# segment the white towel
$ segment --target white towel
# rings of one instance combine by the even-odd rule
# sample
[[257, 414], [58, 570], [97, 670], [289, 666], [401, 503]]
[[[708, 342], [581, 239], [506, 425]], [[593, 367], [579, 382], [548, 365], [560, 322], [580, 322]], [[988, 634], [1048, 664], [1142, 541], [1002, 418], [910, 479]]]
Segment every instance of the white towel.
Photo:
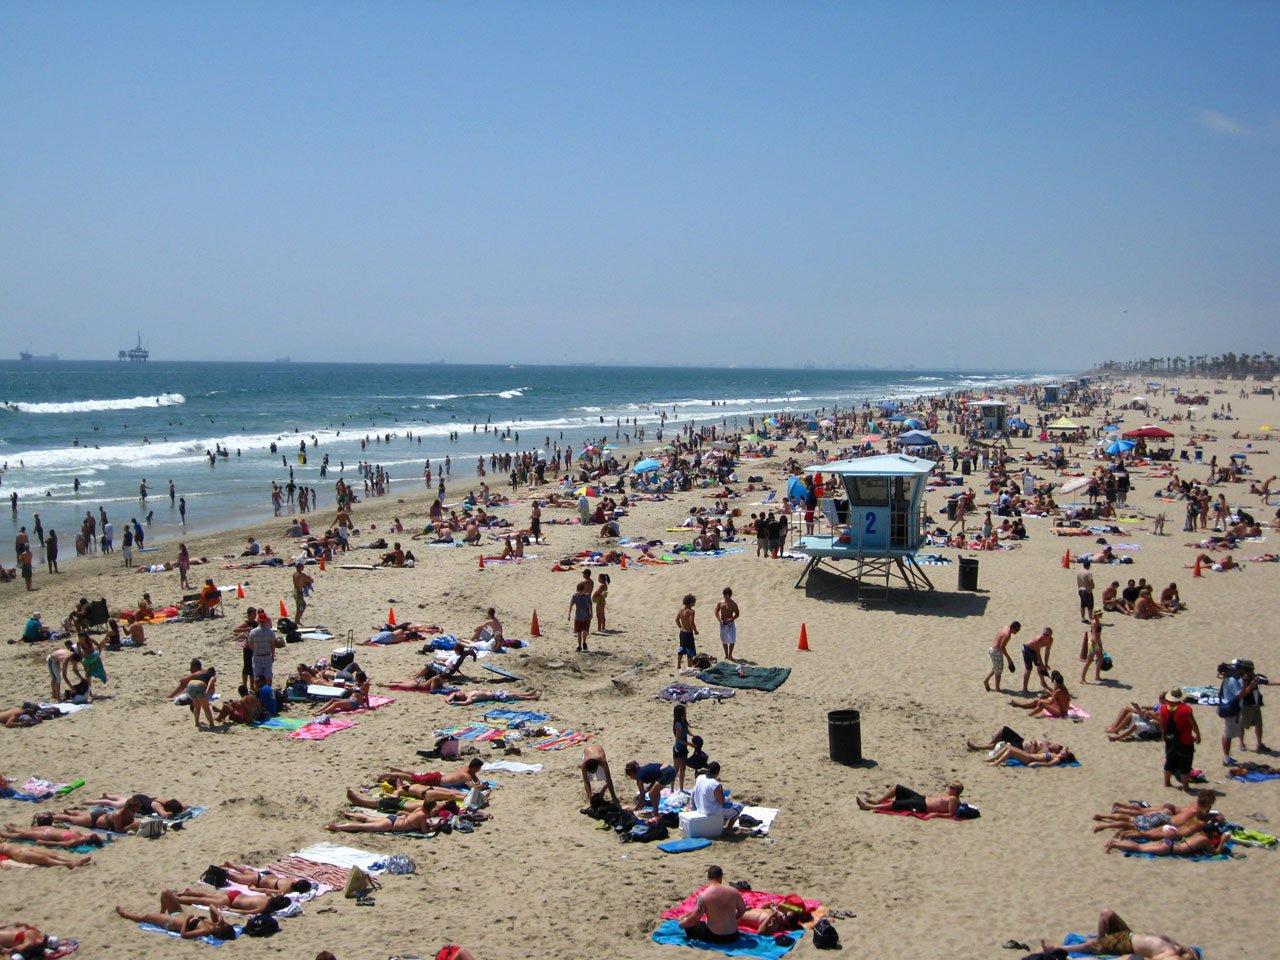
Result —
[[294, 855], [311, 861], [346, 868], [359, 867], [367, 873], [381, 873], [382, 869], [374, 869], [374, 865], [385, 862], [386, 856], [358, 849], [325, 842], [307, 848]]
[[482, 772], [503, 771], [515, 773], [535, 773], [542, 772], [543, 764], [531, 764], [505, 760], [500, 760], [486, 763], [482, 767]]

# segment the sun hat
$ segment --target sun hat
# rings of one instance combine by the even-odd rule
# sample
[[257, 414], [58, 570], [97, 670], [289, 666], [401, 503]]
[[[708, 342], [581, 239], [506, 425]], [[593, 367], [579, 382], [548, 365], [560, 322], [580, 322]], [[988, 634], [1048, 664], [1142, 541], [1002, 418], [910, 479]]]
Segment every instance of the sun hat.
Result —
[[1185, 701], [1185, 694], [1181, 687], [1170, 690], [1164, 695], [1164, 699], [1169, 702], [1178, 703]]

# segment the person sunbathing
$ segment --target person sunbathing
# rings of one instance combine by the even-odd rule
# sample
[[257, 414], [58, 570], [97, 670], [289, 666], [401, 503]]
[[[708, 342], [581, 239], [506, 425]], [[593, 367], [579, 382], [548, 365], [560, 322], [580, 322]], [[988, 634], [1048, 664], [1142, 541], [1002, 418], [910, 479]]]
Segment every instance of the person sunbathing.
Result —
[[871, 799], [869, 795], [857, 794], [855, 799], [859, 809], [864, 811], [907, 812], [921, 815], [925, 819], [944, 817], [954, 817], [960, 805], [960, 797], [963, 791], [963, 785], [956, 781], [949, 784], [945, 795], [925, 796], [901, 785], [896, 786], [877, 799]]
[[375, 781], [388, 783], [395, 789], [409, 792], [415, 786], [466, 788], [479, 783], [478, 775], [484, 763], [480, 758], [473, 758], [465, 769], [445, 772], [431, 771], [420, 773], [398, 768], [393, 768], [377, 777]]
[[314, 716], [331, 715], [343, 712], [351, 712], [369, 708], [369, 689], [370, 685], [367, 675], [362, 671], [356, 671], [354, 675], [355, 686], [347, 690], [343, 696], [331, 700], [326, 703], [316, 712]]
[[531, 701], [540, 699], [540, 694], [537, 690], [511, 691], [500, 689], [460, 691], [448, 695], [448, 703], [456, 705], [469, 705], [481, 702], [493, 701], [500, 702]]
[[278, 893], [250, 892], [217, 889], [205, 886], [178, 891], [174, 894], [180, 904], [201, 906], [223, 909], [245, 914], [267, 914], [290, 908], [292, 902], [287, 896]]
[[122, 807], [118, 809], [108, 803], [93, 806], [88, 810], [65, 810], [59, 813], [41, 813], [34, 818], [33, 823], [38, 826], [46, 826], [60, 824], [122, 833], [136, 831], [138, 824], [136, 817], [141, 808], [139, 801], [131, 796]]
[[1185, 946], [1165, 935], [1134, 933], [1119, 916], [1109, 909], [1104, 909], [1100, 915], [1097, 936], [1082, 943], [1057, 946], [1050, 945], [1047, 941], [1041, 940], [1042, 951], [1047, 955], [1064, 958], [1074, 953], [1142, 958], [1142, 960], [1198, 960], [1200, 954], [1193, 948]]
[[[416, 811], [425, 808], [430, 814], [436, 806], [442, 805], [444, 810], [453, 810], [467, 799], [467, 792], [460, 789], [438, 787], [416, 786], [394, 793], [383, 793], [373, 797], [365, 797], [348, 787], [347, 794], [348, 802], [353, 806], [370, 810], [375, 810], [382, 814]], [[414, 790], [416, 794], [410, 794], [408, 790]]]
[[779, 933], [792, 929], [797, 925], [794, 918], [774, 904], [768, 906], [748, 909], [738, 918], [739, 926], [752, 929], [760, 936], [771, 937]]
[[88, 855], [75, 856], [33, 845], [16, 843], [0, 843], [0, 868], [10, 861], [14, 864], [25, 864], [35, 866], [76, 868], [84, 866], [92, 862], [92, 857]]
[[1092, 819], [1100, 824], [1092, 828], [1095, 833], [1110, 829], [1119, 831], [1130, 830], [1146, 831], [1169, 825], [1180, 826], [1189, 822], [1204, 820], [1210, 813], [1217, 794], [1212, 790], [1200, 790], [1192, 802], [1180, 808], [1169, 802], [1155, 807], [1131, 803], [1114, 803], [1109, 813], [1095, 814]]
[[504, 629], [500, 620], [496, 615], [496, 608], [488, 607], [485, 618], [480, 624], [476, 626], [470, 639], [470, 644], [475, 644], [485, 640], [491, 640], [495, 639], [500, 641], [504, 639]]
[[1165, 840], [1171, 837], [1186, 838], [1205, 831], [1221, 830], [1225, 822], [1221, 814], [1212, 810], [1205, 812], [1198, 810], [1196, 816], [1179, 825], [1168, 824], [1144, 830], [1122, 830], [1118, 832], [1118, 838], [1133, 841], [1144, 841]]
[[4, 953], [19, 956], [44, 957], [44, 948], [48, 939], [38, 928], [31, 924], [20, 921], [0, 926], [0, 948]]
[[60, 829], [52, 826], [23, 828], [9, 822], [0, 832], [0, 839], [18, 841], [31, 841], [41, 846], [66, 848], [84, 845], [100, 847], [106, 842], [100, 834], [82, 832], [74, 830]]
[[267, 870], [259, 870], [244, 864], [237, 864], [226, 861], [221, 865], [229, 882], [239, 884], [257, 892], [272, 893], [306, 893], [312, 890], [313, 884], [309, 880], [286, 877]]
[[1108, 841], [1103, 849], [1108, 853], [1114, 850], [1149, 854], [1157, 856], [1194, 856], [1200, 854], [1215, 854], [1224, 852], [1232, 837], [1231, 833], [1211, 830], [1207, 824], [1205, 830], [1186, 837], [1171, 835], [1159, 840], [1149, 841], [1133, 841], [1114, 838]]
[[175, 798], [164, 799], [154, 798], [144, 794], [137, 793], [132, 795], [105, 794], [92, 802], [96, 805], [106, 806], [118, 810], [126, 808], [132, 801], [136, 801], [139, 813], [145, 816], [154, 815], [171, 818], [190, 808]]
[[0, 711], [0, 725], [9, 728], [17, 728], [33, 726], [40, 722], [34, 714], [33, 710], [25, 706], [9, 708]]
[[1144, 707], [1135, 702], [1121, 709], [1115, 721], [1105, 729], [1109, 740], [1113, 742], [1119, 741], [1152, 740], [1160, 739], [1160, 732], [1157, 709]]
[[353, 811], [344, 812], [342, 822], [332, 822], [325, 825], [325, 829], [332, 832], [373, 833], [438, 833], [439, 825], [430, 815], [435, 805], [429, 807], [425, 805], [409, 812], [389, 813], [385, 815], [373, 816]]
[[1001, 727], [986, 744], [977, 744], [970, 740], [966, 740], [966, 746], [969, 751], [990, 751], [999, 747], [1003, 744], [1008, 744], [1020, 749], [1031, 751], [1043, 750], [1049, 745], [1049, 741], [1034, 739], [1026, 740], [1019, 734], [1006, 725]]
[[246, 685], [242, 684], [238, 687], [239, 699], [227, 701], [221, 704], [216, 712], [216, 718], [219, 723], [229, 723], [252, 724], [263, 718], [263, 708], [260, 700]]
[[160, 912], [132, 912], [119, 905], [115, 908], [118, 915], [135, 923], [146, 923], [177, 934], [183, 939], [197, 939], [207, 936], [223, 941], [235, 939], [236, 933], [234, 926], [222, 918], [220, 911], [215, 907], [208, 907], [208, 917], [193, 913], [187, 913], [173, 891], [165, 890], [160, 893]]
[[1009, 761], [1016, 761], [1027, 767], [1045, 767], [1073, 763], [1076, 759], [1074, 755], [1066, 746], [1058, 744], [1046, 744], [1043, 750], [1020, 749], [1010, 744], [1005, 744], [1003, 748], [993, 751], [993, 755], [984, 761], [992, 765], [1011, 765]]
[[1048, 693], [1027, 701], [1009, 700], [1010, 705], [1020, 709], [1027, 710], [1032, 717], [1041, 716], [1049, 718], [1062, 718], [1067, 716], [1071, 706], [1071, 696], [1059, 671], [1053, 671], [1052, 678], [1055, 686]]

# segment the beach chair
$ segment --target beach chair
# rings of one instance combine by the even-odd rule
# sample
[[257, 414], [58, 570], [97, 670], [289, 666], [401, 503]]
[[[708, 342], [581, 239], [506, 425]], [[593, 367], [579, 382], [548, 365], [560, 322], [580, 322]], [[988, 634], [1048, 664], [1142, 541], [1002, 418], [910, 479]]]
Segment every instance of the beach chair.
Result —
[[220, 617], [226, 618], [225, 607], [221, 590], [217, 590], [210, 596], [207, 604], [203, 601], [200, 592], [182, 595], [183, 604], [194, 604], [197, 617], [212, 619]]

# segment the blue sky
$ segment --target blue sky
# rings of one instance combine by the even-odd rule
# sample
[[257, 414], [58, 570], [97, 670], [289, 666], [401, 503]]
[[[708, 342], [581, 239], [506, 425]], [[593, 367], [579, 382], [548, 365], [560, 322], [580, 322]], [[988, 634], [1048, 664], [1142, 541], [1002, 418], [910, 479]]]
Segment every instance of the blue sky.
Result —
[[939, 364], [1067, 368], [1105, 358], [1279, 348], [1280, 280], [1280, 3], [693, 3], [661, 4], [7, 3], [0, 7], [0, 311], [9, 344], [85, 358], [111, 355], [140, 329], [157, 355], [169, 358], [521, 361]]

